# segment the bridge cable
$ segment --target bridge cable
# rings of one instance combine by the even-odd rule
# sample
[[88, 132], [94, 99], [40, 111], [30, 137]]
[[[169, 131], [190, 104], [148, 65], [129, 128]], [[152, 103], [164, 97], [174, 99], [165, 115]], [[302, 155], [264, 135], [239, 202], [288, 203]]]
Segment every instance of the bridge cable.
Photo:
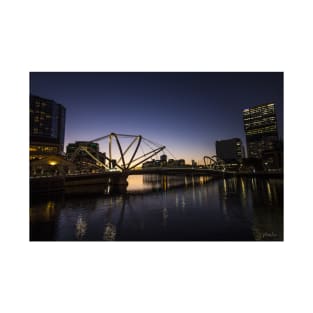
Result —
[[150, 148], [148, 149], [154, 150], [155, 148], [156, 147], [151, 147], [146, 141], [145, 139], [143, 142], [144, 143]]
[[165, 148], [166, 151], [169, 152], [169, 153], [176, 161], [177, 158], [172, 154], [168, 148]]
[[148, 142], [152, 144], [154, 146], [158, 147], [162, 147], [163, 145], [152, 141], [148, 139], [143, 137], [143, 139], [144, 139]]

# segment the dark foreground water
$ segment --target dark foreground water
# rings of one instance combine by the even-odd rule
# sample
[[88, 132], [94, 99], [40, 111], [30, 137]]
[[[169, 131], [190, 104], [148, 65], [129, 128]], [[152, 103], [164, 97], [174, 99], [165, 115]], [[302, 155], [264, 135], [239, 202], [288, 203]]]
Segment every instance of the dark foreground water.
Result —
[[75, 196], [71, 197], [60, 194], [56, 196], [38, 197], [32, 197], [30, 207], [30, 240], [38, 241], [43, 240], [72, 241], [81, 240], [97, 241], [108, 240], [131, 241], [217, 241], [238, 241], [265, 240], [276, 241], [283, 240], [283, 181], [279, 179], [233, 178], [212, 181], [207, 177], [174, 177], [143, 175], [145, 176], [132, 176], [128, 178], [129, 185], [126, 194], [120, 195]]

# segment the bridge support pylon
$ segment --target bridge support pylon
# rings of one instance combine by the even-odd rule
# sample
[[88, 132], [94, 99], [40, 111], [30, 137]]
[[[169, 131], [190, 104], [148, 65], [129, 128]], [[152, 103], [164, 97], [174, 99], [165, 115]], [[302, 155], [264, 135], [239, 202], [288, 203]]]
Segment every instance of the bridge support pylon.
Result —
[[128, 184], [127, 177], [128, 179], [128, 175], [123, 173], [118, 173], [117, 175], [113, 175], [113, 176], [109, 178], [109, 182], [110, 190], [111, 193], [126, 193]]

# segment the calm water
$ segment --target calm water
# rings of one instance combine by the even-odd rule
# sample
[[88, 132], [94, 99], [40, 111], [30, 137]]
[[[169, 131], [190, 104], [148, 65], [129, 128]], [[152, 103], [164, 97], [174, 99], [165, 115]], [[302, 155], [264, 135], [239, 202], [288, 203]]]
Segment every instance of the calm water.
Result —
[[70, 197], [63, 195], [32, 199], [30, 211], [30, 240], [45, 240], [72, 241], [81, 240], [100, 241], [104, 240], [137, 241], [155, 240], [160, 241], [198, 240], [202, 241], [217, 240], [235, 241], [266, 240], [274, 241], [283, 240], [283, 181], [278, 179], [232, 178], [211, 181], [208, 177], [171, 177], [151, 175], [131, 176], [127, 179], [129, 183], [126, 194], [113, 196], [106, 195]]

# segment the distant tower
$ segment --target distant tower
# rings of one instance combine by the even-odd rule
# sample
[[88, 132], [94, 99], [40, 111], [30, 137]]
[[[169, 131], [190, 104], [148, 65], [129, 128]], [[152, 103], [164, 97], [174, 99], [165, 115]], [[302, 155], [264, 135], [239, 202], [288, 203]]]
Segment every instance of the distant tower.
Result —
[[243, 114], [244, 128], [246, 134], [246, 138], [248, 157], [261, 158], [264, 151], [270, 151], [275, 149], [275, 146], [278, 140], [277, 120], [276, 115], [275, 104], [273, 103], [259, 105], [249, 108], [243, 110]]
[[166, 166], [167, 164], [167, 155], [164, 154], [160, 156], [160, 162], [162, 166]]
[[34, 95], [30, 95], [30, 157], [32, 158], [52, 154], [59, 154], [63, 153], [64, 145], [65, 123], [65, 116], [66, 110], [63, 105], [59, 104], [52, 100], [42, 98]]
[[241, 161], [244, 157], [244, 150], [241, 139], [239, 138], [231, 138], [233, 139], [228, 139], [224, 140], [216, 141], [216, 154], [217, 158], [226, 162], [239, 161]]

